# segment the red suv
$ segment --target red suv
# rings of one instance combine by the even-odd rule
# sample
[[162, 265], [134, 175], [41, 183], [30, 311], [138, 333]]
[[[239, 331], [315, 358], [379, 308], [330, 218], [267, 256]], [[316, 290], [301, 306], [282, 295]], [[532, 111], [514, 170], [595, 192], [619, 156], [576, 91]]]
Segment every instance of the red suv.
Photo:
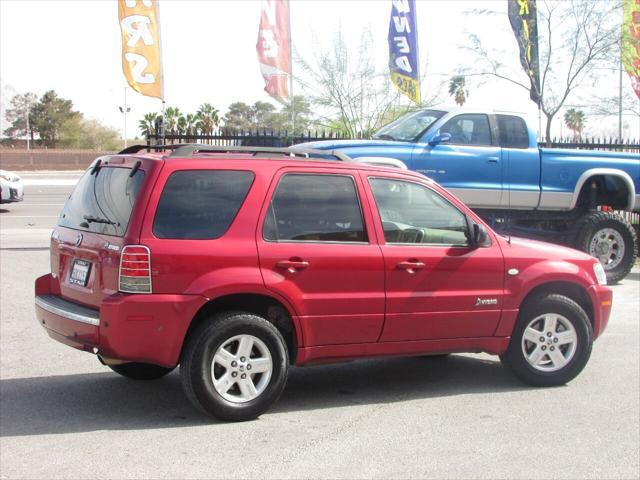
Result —
[[455, 352], [486, 352], [497, 355], [522, 381], [539, 386], [560, 385], [574, 378], [588, 362], [594, 340], [603, 332], [611, 311], [612, 294], [599, 261], [579, 251], [548, 244], [496, 235], [467, 207], [433, 181], [415, 172], [354, 162], [340, 154], [313, 151], [234, 148], [188, 145], [146, 154], [138, 147], [96, 160], [83, 176], [65, 205], [51, 239], [51, 273], [35, 280], [36, 317], [51, 337], [70, 346], [96, 354], [101, 362], [125, 377], [147, 380], [162, 377], [179, 365], [185, 393], [197, 407], [224, 420], [252, 419], [266, 410], [283, 392], [289, 366], [389, 355], [437, 355]]

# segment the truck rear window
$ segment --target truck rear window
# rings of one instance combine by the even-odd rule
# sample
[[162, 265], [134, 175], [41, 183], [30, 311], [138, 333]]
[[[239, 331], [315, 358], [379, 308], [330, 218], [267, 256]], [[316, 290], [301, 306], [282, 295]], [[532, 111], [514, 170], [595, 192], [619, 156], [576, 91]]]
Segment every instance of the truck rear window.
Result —
[[500, 142], [500, 146], [507, 148], [518, 148], [525, 149], [529, 147], [529, 139], [528, 130], [525, 122], [522, 118], [515, 116], [498, 114], [496, 116], [498, 123]]
[[254, 179], [254, 173], [247, 171], [197, 170], [174, 172], [168, 179], [159, 202], [153, 225], [153, 233], [157, 238], [180, 239], [213, 239], [222, 237], [233, 221], [245, 198]]
[[102, 234], [117, 236], [121, 237], [125, 234], [134, 204], [144, 180], [144, 174], [143, 170], [137, 170], [134, 175], [130, 176], [132, 169], [126, 168], [102, 167], [92, 174], [90, 169], [85, 173], [78, 183], [64, 206], [58, 222], [59, 226]]

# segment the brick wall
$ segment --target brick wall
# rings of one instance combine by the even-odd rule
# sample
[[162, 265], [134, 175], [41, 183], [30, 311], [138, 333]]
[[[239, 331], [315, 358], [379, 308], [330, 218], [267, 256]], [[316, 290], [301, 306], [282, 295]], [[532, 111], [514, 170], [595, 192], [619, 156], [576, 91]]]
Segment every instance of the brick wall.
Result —
[[113, 152], [100, 152], [89, 150], [36, 149], [31, 150], [21, 149], [10, 149], [4, 148], [0, 150], [0, 169], [15, 171], [28, 170], [83, 170], [94, 160], [98, 157]]

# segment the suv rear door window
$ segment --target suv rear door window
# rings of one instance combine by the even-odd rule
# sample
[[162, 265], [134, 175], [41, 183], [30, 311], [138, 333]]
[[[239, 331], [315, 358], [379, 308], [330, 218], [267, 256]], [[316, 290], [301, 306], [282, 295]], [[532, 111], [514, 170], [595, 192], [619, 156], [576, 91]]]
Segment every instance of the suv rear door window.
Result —
[[287, 174], [281, 178], [268, 210], [263, 229], [264, 240], [277, 241], [346, 242], [367, 242], [367, 237], [363, 224], [362, 214], [353, 177], [340, 175]]
[[59, 219], [58, 225], [63, 227], [122, 237], [126, 232], [131, 213], [139, 191], [144, 181], [144, 174], [143, 170], [138, 170], [130, 177], [132, 170], [128, 168], [101, 167], [93, 175], [89, 169], [78, 183], [64, 206]]
[[157, 238], [180, 239], [213, 239], [221, 237], [227, 231], [238, 212], [253, 182], [254, 173], [247, 171], [201, 170], [175, 171], [168, 179], [160, 198], [153, 225], [153, 233]]

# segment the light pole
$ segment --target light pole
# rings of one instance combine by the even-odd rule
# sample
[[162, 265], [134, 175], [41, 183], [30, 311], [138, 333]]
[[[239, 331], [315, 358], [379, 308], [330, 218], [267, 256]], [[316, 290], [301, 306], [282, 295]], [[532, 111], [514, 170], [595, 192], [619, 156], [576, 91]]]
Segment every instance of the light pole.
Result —
[[30, 148], [30, 125], [29, 120], [30, 108], [30, 104], [27, 99], [26, 118], [26, 124], [27, 144], [27, 149], [29, 152]]
[[124, 117], [124, 148], [127, 148], [127, 115], [131, 110], [131, 108], [127, 106], [127, 87], [125, 87], [124, 92], [124, 107], [120, 106], [118, 107], [121, 114], [122, 113]]

